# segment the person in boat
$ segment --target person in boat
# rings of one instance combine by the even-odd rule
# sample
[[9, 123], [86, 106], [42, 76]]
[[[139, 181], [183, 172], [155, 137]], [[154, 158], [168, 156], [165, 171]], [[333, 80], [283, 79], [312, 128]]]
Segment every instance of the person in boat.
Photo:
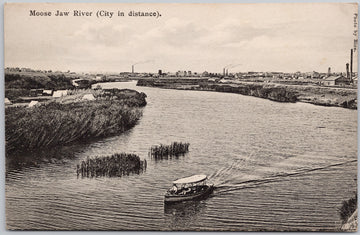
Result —
[[185, 195], [191, 193], [192, 191], [192, 189], [190, 188], [188, 188], [184, 190], [184, 193]]
[[176, 185], [174, 184], [170, 191], [172, 192], [170, 193], [176, 194], [178, 191], [178, 189]]

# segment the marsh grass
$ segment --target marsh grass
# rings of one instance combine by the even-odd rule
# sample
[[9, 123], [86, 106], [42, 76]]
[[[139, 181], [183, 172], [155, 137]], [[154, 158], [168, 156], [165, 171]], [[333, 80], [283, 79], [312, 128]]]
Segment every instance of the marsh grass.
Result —
[[141, 117], [142, 113], [141, 107], [146, 104], [145, 98], [145, 94], [134, 91], [136, 95], [130, 96], [126, 98], [109, 99], [103, 98], [92, 101], [76, 101], [58, 102], [54, 101], [30, 108], [18, 107], [10, 107], [5, 109], [5, 130], [6, 150], [7, 154], [16, 151], [30, 151], [34, 149], [63, 145], [67, 145], [76, 141], [87, 141], [92, 138], [105, 137], [115, 135], [123, 132], [134, 126]]
[[175, 142], [173, 142], [169, 145], [162, 145], [164, 144], [159, 145], [155, 145], [150, 148], [149, 156], [150, 154], [150, 156], [156, 158], [154, 159], [162, 158], [166, 157], [164, 158], [175, 156], [182, 155], [188, 152], [189, 150], [189, 143]]
[[141, 161], [139, 156], [134, 154], [118, 153], [109, 156], [97, 156], [93, 158], [89, 158], [89, 157], [85, 160], [81, 161], [81, 163], [77, 165], [77, 176], [88, 177], [99, 177], [103, 176], [110, 177], [120, 177], [124, 175], [128, 175], [131, 173], [136, 173], [138, 174], [143, 171], [146, 167], [146, 160]]

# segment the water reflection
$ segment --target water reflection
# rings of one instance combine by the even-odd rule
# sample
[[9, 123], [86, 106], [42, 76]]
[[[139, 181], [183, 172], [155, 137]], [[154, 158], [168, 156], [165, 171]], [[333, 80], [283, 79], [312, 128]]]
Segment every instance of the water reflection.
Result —
[[[34, 167], [37, 168], [43, 166], [47, 164], [63, 164], [74, 160], [79, 158], [79, 154], [86, 152], [86, 148], [94, 148], [107, 142], [117, 138], [121, 138], [125, 143], [128, 139], [132, 132], [132, 129], [131, 129], [110, 137], [104, 138], [90, 138], [86, 140], [80, 141], [66, 145], [54, 146], [47, 148], [33, 149], [29, 151], [17, 151], [10, 153], [11, 154], [6, 153], [6, 174], [7, 174], [13, 171], [19, 171], [24, 170], [24, 168]], [[76, 174], [76, 167], [75, 172]]]
[[53, 163], [60, 164], [65, 163], [76, 158], [77, 154], [84, 148], [89, 144], [76, 144], [78, 145], [64, 146], [56, 146], [51, 148], [45, 149], [40, 149], [27, 152], [12, 153], [11, 155], [7, 155], [6, 160], [6, 173], [8, 173], [15, 170], [18, 171], [28, 167], [39, 167], [44, 164], [55, 164]]
[[185, 154], [168, 155], [162, 156], [152, 156], [149, 152], [149, 155], [148, 155], [151, 159], [152, 160], [156, 161], [154, 162], [159, 162], [163, 160], [177, 160], [185, 158], [188, 154], [185, 153]]
[[171, 204], [164, 204], [164, 212], [166, 224], [168, 224], [170, 228], [171, 229], [175, 229], [186, 230], [186, 225], [194, 224], [197, 220], [198, 216], [203, 214], [203, 213], [206, 209], [206, 201], [202, 200], [201, 201], [197, 200], [193, 200], [195, 201], [187, 201]]

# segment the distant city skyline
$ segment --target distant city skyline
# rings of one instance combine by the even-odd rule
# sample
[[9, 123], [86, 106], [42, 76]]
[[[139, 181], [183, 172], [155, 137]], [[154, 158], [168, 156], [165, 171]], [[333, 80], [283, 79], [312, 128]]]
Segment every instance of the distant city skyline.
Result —
[[[354, 45], [354, 17], [357, 12], [357, 4], [331, 3], [246, 4], [152, 4], [152, 9], [148, 9], [148, 4], [125, 5], [117, 4], [77, 4], [65, 4], [32, 4], [31, 7], [19, 4], [7, 5], [5, 9], [4, 33], [5, 37], [5, 67], [26, 67], [37, 69], [83, 72], [131, 72], [135, 63], [135, 72], [145, 72], [156, 73], [160, 69], [164, 72], [175, 72], [179, 70], [198, 72], [222, 73], [224, 67], [231, 64], [236, 66], [228, 71], [232, 73], [253, 71], [262, 72], [309, 72], [314, 71], [326, 73], [330, 67], [333, 72], [346, 72], [345, 64], [350, 62], [350, 50]], [[50, 11], [55, 14], [58, 10], [72, 13], [75, 9], [87, 12], [103, 9], [110, 12], [151, 11], [159, 11], [162, 16], [158, 18], [120, 17], [106, 18], [71, 16], [66, 17], [52, 16], [30, 16], [30, 9], [41, 11]], [[357, 72], [357, 50], [354, 56], [353, 72]]]

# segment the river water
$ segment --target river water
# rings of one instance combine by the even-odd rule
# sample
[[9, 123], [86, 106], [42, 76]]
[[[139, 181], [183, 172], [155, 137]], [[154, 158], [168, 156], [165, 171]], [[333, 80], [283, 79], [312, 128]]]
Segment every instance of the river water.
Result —
[[[84, 144], [80, 144], [43, 153], [30, 153], [22, 158], [40, 159], [46, 154], [46, 161], [42, 160], [32, 165], [7, 166], [6, 179], [6, 220], [8, 229], [53, 230], [225, 230], [252, 231], [262, 230], [281, 231], [337, 231], [341, 224], [338, 211], [343, 200], [347, 200], [355, 194], [357, 182], [357, 111], [333, 107], [324, 107], [301, 103], [280, 103], [258, 98], [236, 94], [199, 91], [186, 91], [139, 87], [134, 82], [102, 84], [103, 88], [132, 88], [146, 93], [148, 105], [143, 109], [143, 117], [135, 127], [121, 135]], [[88, 156], [110, 155], [116, 152], [136, 153], [148, 162], [146, 171], [140, 174], [111, 178], [77, 178], [75, 165]], [[163, 204], [163, 195], [173, 180], [193, 174], [207, 174], [216, 187], [214, 193], [206, 200], [178, 204], [170, 207]], [[190, 152], [186, 155], [171, 159], [155, 160], [148, 156], [149, 147], [156, 144], [169, 144], [174, 141], [190, 142]]]

